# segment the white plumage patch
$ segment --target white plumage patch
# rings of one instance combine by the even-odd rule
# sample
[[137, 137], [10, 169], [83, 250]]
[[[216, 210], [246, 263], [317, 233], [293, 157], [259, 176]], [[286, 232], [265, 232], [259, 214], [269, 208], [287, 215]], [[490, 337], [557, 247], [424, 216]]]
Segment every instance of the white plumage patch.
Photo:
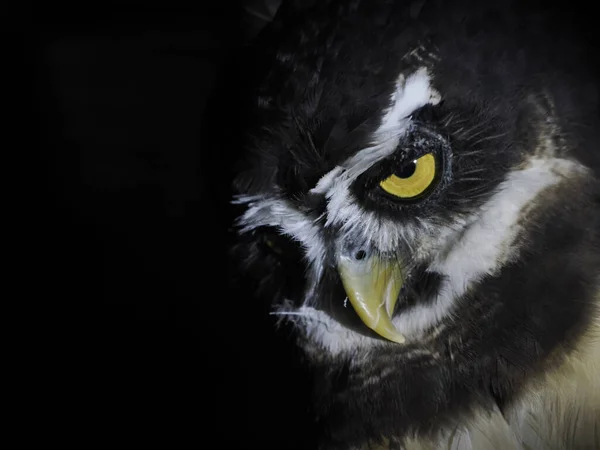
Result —
[[[524, 209], [544, 190], [555, 185], [572, 173], [583, 170], [582, 166], [571, 161], [557, 158], [543, 159], [536, 158], [531, 160], [525, 168], [509, 173], [505, 181], [501, 183], [496, 194], [482, 206], [480, 212], [466, 221], [466, 226], [459, 231], [449, 230], [443, 234], [448, 241], [448, 245], [432, 263], [428, 270], [442, 274], [447, 277], [435, 302], [427, 306], [419, 306], [392, 320], [400, 333], [411, 335], [421, 332], [438, 322], [447, 315], [455, 299], [461, 297], [471, 285], [480, 280], [484, 275], [493, 274], [512, 259], [517, 257], [518, 248], [515, 244], [515, 240], [521, 228], [519, 224]], [[461, 236], [458, 240], [453, 236]]]
[[268, 226], [276, 228], [283, 234], [300, 243], [304, 250], [306, 260], [316, 275], [320, 275], [325, 257], [325, 245], [321, 234], [321, 230], [311, 219], [294, 207], [292, 203], [282, 198], [263, 196], [238, 196], [235, 203], [248, 205], [246, 211], [238, 220], [241, 234], [263, 226]]
[[306, 338], [320, 347], [326, 349], [333, 355], [339, 354], [350, 350], [371, 347], [375, 345], [384, 345], [385, 341], [379, 341], [355, 332], [342, 325], [322, 311], [306, 305], [296, 309], [290, 309], [283, 307], [272, 313], [295, 324], [298, 328], [302, 330]]

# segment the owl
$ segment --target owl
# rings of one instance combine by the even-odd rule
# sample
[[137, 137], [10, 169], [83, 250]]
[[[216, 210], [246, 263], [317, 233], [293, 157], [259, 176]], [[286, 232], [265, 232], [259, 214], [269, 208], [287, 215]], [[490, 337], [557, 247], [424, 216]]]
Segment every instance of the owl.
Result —
[[579, 10], [527, 1], [488, 2], [373, 0], [286, 1], [255, 43], [260, 58], [242, 159], [236, 170], [234, 203], [238, 209], [233, 259], [254, 287], [253, 295], [267, 302], [277, 327], [290, 329], [315, 388], [309, 401], [319, 439], [318, 449], [600, 449], [600, 128], [598, 52], [585, 28], [587, 16]]

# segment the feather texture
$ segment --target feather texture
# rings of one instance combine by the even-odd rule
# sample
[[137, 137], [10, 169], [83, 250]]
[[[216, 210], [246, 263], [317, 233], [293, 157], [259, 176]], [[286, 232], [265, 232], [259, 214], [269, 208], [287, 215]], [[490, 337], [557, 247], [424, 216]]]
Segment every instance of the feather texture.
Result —
[[[289, 323], [311, 373], [315, 392], [307, 401], [322, 450], [373, 449], [562, 449], [599, 448], [600, 368], [600, 325], [598, 289], [600, 273], [600, 104], [597, 74], [589, 61], [597, 57], [583, 34], [576, 33], [574, 14], [537, 2], [509, 0], [494, 2], [458, 1], [331, 0], [293, 2], [284, 7], [267, 32], [266, 52], [272, 57], [260, 86], [248, 151], [237, 181], [240, 241], [235, 249], [243, 272], [260, 285], [280, 326]], [[400, 346], [372, 333], [348, 304], [336, 257], [344, 244], [367, 249], [380, 259], [401, 268], [403, 285], [390, 320], [408, 340]], [[397, 198], [381, 189], [380, 183], [427, 153], [435, 159], [435, 176], [424, 194], [411, 199]], [[283, 257], [259, 244], [273, 233], [300, 249]]]

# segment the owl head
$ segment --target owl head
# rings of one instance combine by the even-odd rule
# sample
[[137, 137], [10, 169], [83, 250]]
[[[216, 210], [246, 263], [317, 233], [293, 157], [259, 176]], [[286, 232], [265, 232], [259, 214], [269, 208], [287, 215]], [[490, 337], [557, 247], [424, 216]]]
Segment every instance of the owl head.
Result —
[[[597, 315], [594, 303], [598, 284], [599, 174], [598, 90], [583, 49], [558, 19], [543, 21], [535, 12], [521, 10], [518, 3], [500, 6], [441, 7], [438, 2], [425, 2], [418, 11], [403, 2], [350, 2], [320, 2], [273, 25], [265, 48], [271, 59], [257, 91], [246, 157], [239, 168], [234, 202], [238, 205], [236, 258], [261, 295], [271, 303], [270, 314], [295, 327], [298, 343], [315, 363], [346, 368], [345, 382], [363, 393], [378, 385], [381, 391], [345, 403], [341, 416], [348, 418], [364, 410], [404, 414], [409, 404], [420, 410], [406, 422], [427, 424], [426, 415], [468, 403], [470, 382], [499, 399], [510, 398], [516, 386], [541, 368], [557, 347], [570, 345], [589, 330]], [[418, 402], [401, 387], [408, 385], [432, 397]]]

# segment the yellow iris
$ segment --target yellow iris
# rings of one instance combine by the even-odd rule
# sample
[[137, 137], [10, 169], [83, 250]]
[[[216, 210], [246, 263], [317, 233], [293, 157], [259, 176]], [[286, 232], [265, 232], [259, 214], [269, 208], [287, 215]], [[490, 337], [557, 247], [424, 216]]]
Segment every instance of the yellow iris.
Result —
[[406, 177], [401, 177], [393, 174], [379, 183], [383, 190], [397, 197], [407, 199], [413, 198], [423, 193], [434, 181], [436, 172], [436, 165], [434, 156], [429, 153], [415, 160], [415, 169], [413, 173]]

